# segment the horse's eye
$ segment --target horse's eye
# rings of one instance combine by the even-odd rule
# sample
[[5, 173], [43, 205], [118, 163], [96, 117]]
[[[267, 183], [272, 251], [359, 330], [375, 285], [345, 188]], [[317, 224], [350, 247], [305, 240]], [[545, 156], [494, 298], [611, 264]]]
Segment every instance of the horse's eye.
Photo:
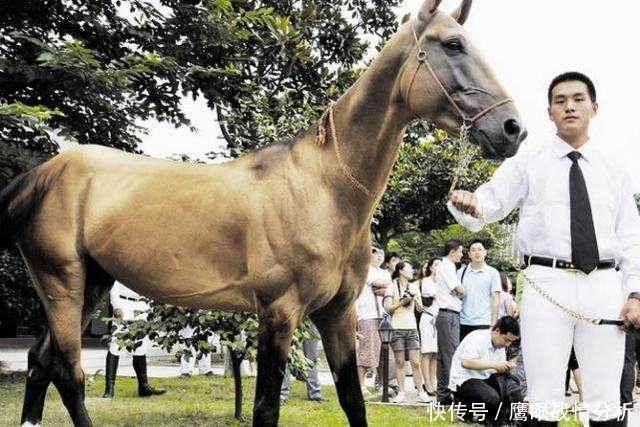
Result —
[[444, 42], [445, 49], [446, 48], [450, 50], [459, 52], [463, 50], [463, 46], [461, 42], [458, 40], [449, 40]]

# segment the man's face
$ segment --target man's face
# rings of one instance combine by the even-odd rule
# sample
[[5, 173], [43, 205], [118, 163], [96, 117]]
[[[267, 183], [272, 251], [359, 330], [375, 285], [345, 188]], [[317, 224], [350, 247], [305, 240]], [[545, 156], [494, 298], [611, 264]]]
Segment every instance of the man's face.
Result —
[[371, 264], [375, 267], [380, 267], [384, 261], [384, 251], [378, 249], [373, 252], [372, 251], [371, 260]]
[[505, 333], [507, 334], [502, 333], [498, 330], [499, 331], [492, 331], [493, 339], [493, 345], [497, 348], [505, 348], [514, 343], [519, 337], [511, 333]]
[[484, 262], [486, 255], [486, 251], [482, 243], [476, 242], [471, 245], [469, 249], [469, 255], [472, 262], [476, 263], [480, 263]]
[[451, 257], [453, 262], [460, 262], [461, 258], [462, 260], [463, 252], [463, 247], [461, 244], [456, 250], [451, 252]]
[[414, 272], [413, 268], [411, 264], [407, 262], [404, 266], [401, 271], [403, 276], [408, 280], [412, 280], [414, 276]]
[[562, 136], [574, 136], [586, 132], [588, 128], [590, 121], [597, 113], [597, 103], [592, 102], [586, 84], [580, 81], [567, 81], [557, 84], [552, 90], [552, 95], [551, 104], [548, 109], [549, 118], [553, 121], [556, 126], [557, 132]]
[[390, 258], [388, 262], [389, 269], [392, 271], [394, 271], [396, 266], [401, 260], [399, 257], [394, 256]]

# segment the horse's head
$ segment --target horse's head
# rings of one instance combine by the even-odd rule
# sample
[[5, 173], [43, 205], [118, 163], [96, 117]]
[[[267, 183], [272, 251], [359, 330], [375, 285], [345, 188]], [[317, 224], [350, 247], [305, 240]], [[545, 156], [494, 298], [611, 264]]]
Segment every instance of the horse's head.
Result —
[[527, 134], [516, 109], [505, 90], [496, 79], [491, 69], [462, 26], [468, 16], [472, 0], [463, 0], [459, 9], [450, 15], [438, 10], [439, 0], [426, 0], [417, 17], [408, 22], [404, 30], [411, 34], [411, 43], [401, 79], [401, 85], [405, 101], [414, 114], [434, 123], [439, 127], [451, 131], [457, 131], [462, 123], [466, 122], [471, 127], [470, 134], [472, 140], [483, 147], [485, 155], [489, 157], [508, 157], [514, 154]]

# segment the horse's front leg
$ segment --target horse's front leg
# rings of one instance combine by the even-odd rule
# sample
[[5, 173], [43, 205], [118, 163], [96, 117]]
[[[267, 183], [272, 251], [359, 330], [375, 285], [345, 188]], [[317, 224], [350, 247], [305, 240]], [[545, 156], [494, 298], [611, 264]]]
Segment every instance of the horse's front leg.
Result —
[[342, 301], [337, 297], [325, 307], [310, 316], [318, 328], [323, 341], [324, 350], [333, 375], [340, 403], [347, 416], [351, 426], [367, 426], [365, 405], [359, 380], [355, 349], [356, 337], [356, 324], [355, 301], [348, 302]]
[[301, 307], [286, 309], [272, 309], [261, 317], [261, 328], [259, 336], [257, 361], [258, 368], [253, 416], [253, 426], [277, 426], [278, 422], [280, 406], [280, 394], [290, 348], [293, 332], [297, 326], [300, 318]]

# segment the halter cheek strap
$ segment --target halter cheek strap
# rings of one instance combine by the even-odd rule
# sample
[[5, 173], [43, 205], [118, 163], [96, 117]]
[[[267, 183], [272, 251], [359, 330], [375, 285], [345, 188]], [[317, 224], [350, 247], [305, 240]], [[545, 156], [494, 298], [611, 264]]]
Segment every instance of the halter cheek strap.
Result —
[[473, 126], [479, 119], [494, 109], [507, 103], [512, 102], [510, 98], [503, 99], [487, 107], [472, 117], [470, 117], [462, 110], [458, 104], [452, 97], [444, 85], [435, 72], [432, 66], [428, 60], [428, 52], [421, 47], [414, 26], [411, 25], [413, 36], [418, 50], [416, 56], [417, 62], [417, 66], [412, 76], [407, 94], [407, 102], [411, 111], [415, 111], [411, 106], [411, 92], [418, 73], [423, 65], [425, 66], [433, 78], [436, 82], [447, 99], [462, 120], [462, 124], [465, 124], [469, 128]]

